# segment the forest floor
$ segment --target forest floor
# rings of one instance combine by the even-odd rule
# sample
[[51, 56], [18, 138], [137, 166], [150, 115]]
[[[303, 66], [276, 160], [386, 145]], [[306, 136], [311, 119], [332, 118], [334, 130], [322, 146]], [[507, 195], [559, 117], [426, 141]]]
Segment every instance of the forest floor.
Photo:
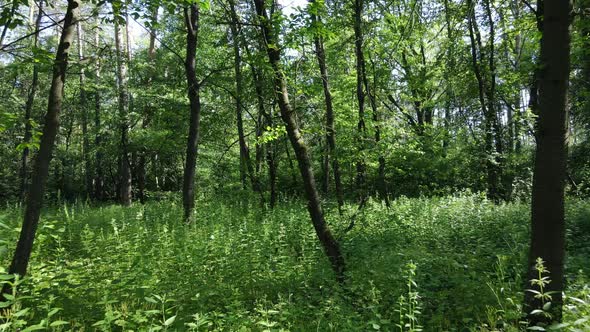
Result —
[[[338, 285], [314, 234], [303, 200], [284, 200], [273, 211], [261, 209], [255, 199], [234, 195], [223, 198], [202, 199], [197, 202], [196, 222], [188, 226], [181, 222], [182, 206], [175, 198], [130, 207], [63, 204], [47, 209], [42, 215], [28, 277], [19, 284], [13, 310], [3, 312], [6, 331], [32, 331], [36, 327], [59, 331], [397, 331], [427, 331], [512, 330], [517, 329], [524, 282], [521, 278], [528, 248], [529, 203], [495, 205], [476, 195], [415, 199], [401, 198], [393, 201], [391, 209], [371, 200], [357, 217], [351, 231], [343, 234], [357, 208], [348, 206], [342, 218], [328, 201], [327, 218], [344, 251], [347, 265], [347, 281], [343, 287]], [[565, 320], [571, 330], [590, 331], [590, 201], [571, 199], [567, 203], [567, 280]], [[19, 230], [21, 210], [13, 205], [0, 210], [0, 266], [7, 267]]]

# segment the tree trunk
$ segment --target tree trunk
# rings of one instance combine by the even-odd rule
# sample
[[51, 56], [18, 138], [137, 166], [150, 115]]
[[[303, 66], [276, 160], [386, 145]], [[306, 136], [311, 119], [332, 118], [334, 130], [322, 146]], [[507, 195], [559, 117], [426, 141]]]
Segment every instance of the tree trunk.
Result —
[[496, 76], [495, 53], [495, 23], [493, 18], [490, 0], [484, 0], [484, 3], [489, 25], [489, 53], [488, 57], [489, 67], [489, 80], [490, 82], [488, 92], [488, 113], [486, 121], [490, 121], [492, 127], [494, 146], [492, 150], [494, 158], [494, 171], [496, 174], [498, 180], [496, 200], [502, 199], [506, 200], [507, 196], [502, 184], [503, 177], [502, 173], [503, 167], [503, 143], [501, 126], [498, 116], [496, 96]]
[[467, 0], [467, 4], [469, 9], [468, 16], [468, 23], [471, 51], [472, 65], [478, 84], [478, 92], [480, 104], [484, 118], [485, 152], [485, 161], [487, 176], [487, 194], [488, 198], [494, 201], [498, 201], [499, 197], [499, 178], [497, 168], [494, 164], [493, 154], [494, 146], [494, 138], [492, 128], [492, 119], [490, 116], [489, 104], [486, 103], [486, 93], [487, 89], [485, 79], [482, 72], [482, 65], [483, 57], [481, 53], [483, 49], [481, 42], [481, 36], [476, 21], [474, 4], [472, 0]]
[[[325, 190], [327, 193], [329, 178], [329, 161], [332, 160], [332, 169], [334, 176], [335, 188], [339, 211], [341, 212], [343, 201], [343, 193], [339, 163], [336, 150], [336, 144], [334, 124], [334, 112], [333, 108], [332, 95], [330, 90], [325, 51], [322, 34], [317, 31], [314, 35], [314, 41], [316, 56], [318, 63], [323, 89], [326, 108], [326, 128], [327, 154], [325, 162]], [[312, 27], [322, 24], [320, 16], [312, 13], [311, 16]], [[312, 5], [316, 0], [311, 0]]]
[[[280, 112], [286, 127], [288, 136], [296, 155], [308, 202], [308, 210], [310, 214], [311, 220], [317, 235], [330, 261], [333, 269], [339, 282], [344, 282], [344, 275], [345, 263], [338, 243], [332, 234], [325, 221], [308, 152], [307, 147], [302, 137], [292, 109], [289, 101], [286, 81], [280, 63], [280, 50], [278, 37], [275, 34], [275, 30], [267, 14], [264, 0], [255, 0], [256, 12], [260, 19], [262, 34], [264, 38], [269, 61], [274, 73], [274, 84], [277, 95]], [[277, 47], [269, 47], [269, 45], [274, 45]]]
[[377, 84], [376, 70], [374, 61], [369, 57], [373, 73], [373, 83], [371, 88], [365, 73], [364, 79], [366, 91], [368, 92], [372, 113], [372, 117], [375, 133], [374, 135], [376, 147], [378, 152], [378, 161], [377, 188], [379, 196], [385, 203], [387, 207], [390, 207], [390, 202], [388, 197], [386, 180], [385, 177], [385, 170], [386, 166], [385, 159], [381, 151], [380, 143], [381, 137], [380, 115], [377, 106], [376, 94]]
[[[87, 93], [85, 85], [85, 71], [83, 66], [81, 66], [79, 75], [80, 91], [80, 106], [82, 113], [82, 124], [83, 146], [83, 153], [85, 181], [85, 189], [87, 195], [91, 195], [93, 191], [93, 180], [92, 168], [90, 160], [90, 145], [88, 131], [88, 114], [86, 102], [87, 100]], [[77, 27], [78, 58], [81, 64], [84, 58], [83, 37], [83, 32], [81, 22], [78, 22]]]
[[[39, 64], [36, 62], [33, 67], [33, 72], [31, 85], [27, 100], [25, 107], [25, 116], [24, 120], [25, 124], [25, 131], [23, 141], [24, 145], [25, 145], [22, 151], [20, 176], [21, 180], [20, 191], [20, 200], [24, 203], [28, 187], [28, 165], [30, 150], [27, 145], [31, 143], [32, 133], [31, 118], [34, 102], [39, 80]], [[33, 48], [38, 47], [38, 30], [39, 30], [43, 13], [43, 1], [40, 1], [38, 14], [34, 26], [35, 32], [33, 36]], [[0, 47], [2, 44], [0, 41]]]
[[357, 79], [356, 88], [356, 95], [358, 103], [358, 117], [357, 132], [359, 143], [356, 169], [357, 173], [356, 178], [356, 185], [360, 199], [364, 198], [366, 189], [365, 186], [366, 167], [363, 154], [364, 154], [366, 134], [365, 115], [365, 92], [363, 89], [363, 85], [365, 74], [365, 64], [363, 50], [362, 14], [364, 4], [363, 0], [354, 0], [354, 30], [355, 42], [356, 72]]
[[[157, 34], [156, 26], [158, 19], [158, 12], [159, 6], [152, 4], [150, 8], [149, 7], [151, 20], [149, 37], [148, 56], [150, 65], [146, 85], [150, 87], [153, 80], [155, 68], [155, 50], [156, 32]], [[141, 203], [145, 203], [146, 172], [147, 150], [144, 148], [140, 151], [137, 169], [137, 177], [138, 197]], [[145, 108], [142, 123], [142, 129], [146, 131], [151, 121], [153, 110], [151, 104], [148, 104]]]
[[[129, 101], [128, 82], [127, 67], [128, 55], [126, 51], [127, 47], [122, 45], [123, 39], [123, 34], [117, 17], [114, 24], [117, 67], [118, 93], [119, 127], [120, 125], [120, 147], [118, 176], [119, 178], [119, 199], [121, 204], [125, 206], [131, 205], [132, 199], [132, 190], [130, 162], [130, 158], [128, 150], [129, 114]], [[120, 15], [119, 11], [113, 7], [116, 16]]]
[[198, 43], [199, 19], [199, 9], [197, 3], [184, 8], [184, 13], [185, 25], [187, 29], [187, 43], [185, 65], [185, 69], [188, 87], [188, 96], [190, 104], [190, 114], [189, 131], [187, 143], [186, 156], [183, 183], [183, 195], [184, 221], [189, 223], [193, 220], [192, 216], [195, 204], [195, 180], [199, 133], [201, 104], [200, 99], [200, 84], [197, 79], [196, 74], [196, 51]]
[[[539, 315], [530, 314], [532, 310], [543, 307], [543, 301], [535, 297], [533, 293], [526, 291], [523, 308], [530, 323], [535, 324], [540, 322], [561, 321], [563, 300], [562, 295], [564, 288], [565, 226], [564, 217], [564, 181], [566, 173], [567, 96], [570, 58], [570, 36], [569, 32], [571, 5], [570, 1], [550, 0], [545, 3], [540, 59], [541, 67], [539, 78], [539, 100], [538, 137], [533, 180], [531, 232], [531, 242], [527, 274], [527, 280], [538, 278], [534, 266], [537, 258], [543, 259], [550, 274], [550, 283], [545, 286], [544, 292], [553, 292], [549, 311], [552, 315], [552, 319]], [[538, 286], [530, 286], [534, 291], [539, 291]]]
[[[94, 112], [94, 122], [95, 136], [94, 140], [95, 150], [95, 167], [96, 171], [94, 181], [94, 198], [100, 201], [104, 199], [104, 176], [102, 160], [102, 151], [101, 128], [101, 115], [100, 82], [100, 55], [97, 50], [95, 53], [95, 73]], [[100, 33], [97, 25], [95, 32], [95, 39], [96, 49], [99, 50], [100, 40]], [[96, 24], [98, 25], [98, 19]]]
[[236, 95], [235, 97], [236, 107], [237, 127], [240, 150], [241, 160], [244, 164], [244, 169], [251, 183], [253, 191], [260, 195], [261, 203], [264, 204], [265, 199], [258, 179], [254, 170], [254, 166], [251, 161], [249, 148], [246, 141], [244, 133], [242, 113], [243, 103], [242, 98], [243, 92], [242, 63], [242, 59], [240, 49], [239, 36], [241, 28], [239, 24], [238, 16], [236, 12], [234, 0], [229, 0], [231, 19], [232, 24], [230, 26], [232, 37], [234, 56], [234, 66], [236, 85]]
[[[63, 93], [68, 60], [75, 33], [75, 26], [78, 20], [80, 1], [76, 0], [69, 0], [64, 21], [64, 26], [53, 67], [53, 74], [48, 101], [48, 106], [39, 149], [34, 166], [31, 186], [26, 201], [24, 220], [14, 255], [8, 273], [22, 276], [26, 275], [28, 265], [37, 228], [44, 195], [46, 182], [49, 171], [49, 166], [59, 125], [59, 116], [62, 107]], [[12, 292], [8, 284], [4, 284], [0, 297], [0, 301], [4, 301], [3, 294]]]

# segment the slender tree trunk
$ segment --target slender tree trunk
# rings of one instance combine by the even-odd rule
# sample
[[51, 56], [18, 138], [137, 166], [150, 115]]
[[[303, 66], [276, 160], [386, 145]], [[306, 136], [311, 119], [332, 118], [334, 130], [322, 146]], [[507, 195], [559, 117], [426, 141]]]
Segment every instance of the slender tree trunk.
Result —
[[94, 139], [95, 151], [95, 164], [94, 193], [94, 198], [100, 201], [104, 199], [104, 176], [102, 160], [101, 120], [100, 78], [100, 55], [98, 51], [100, 43], [100, 33], [97, 25], [95, 35], [95, 43], [96, 47], [95, 58], [95, 69], [94, 67], [95, 74], [94, 81], [95, 85], [94, 98], [94, 123], [95, 135]]
[[374, 135], [376, 147], [379, 152], [378, 155], [378, 164], [377, 189], [380, 197], [385, 203], [387, 207], [390, 207], [390, 202], [388, 197], [386, 180], [385, 177], [385, 170], [386, 166], [385, 159], [381, 151], [380, 143], [381, 137], [380, 115], [378, 110], [376, 97], [377, 81], [377, 74], [374, 61], [369, 57], [373, 73], [373, 83], [371, 88], [368, 79], [365, 74], [364, 80], [366, 91], [368, 92], [372, 113], [372, 117], [375, 133]]
[[13, 0], [11, 8], [9, 17], [7, 21], [4, 25], [2, 31], [0, 35], [0, 49], [4, 45], [3, 43], [9, 27], [12, 22], [12, 18], [14, 17], [19, 4], [19, 1], [15, 0]]
[[[63, 31], [59, 43], [53, 68], [53, 75], [49, 93], [48, 106], [39, 149], [34, 166], [31, 186], [26, 201], [24, 220], [14, 255], [8, 273], [22, 276], [26, 275], [28, 265], [38, 224], [40, 213], [43, 203], [46, 182], [49, 171], [49, 166], [59, 125], [59, 115], [61, 111], [66, 73], [69, 55], [75, 34], [75, 26], [78, 20], [80, 1], [76, 0], [68, 0], [68, 4], [65, 18]], [[0, 301], [4, 301], [4, 294], [12, 292], [9, 285], [5, 283], [0, 294]]]
[[[276, 140], [274, 140], [266, 143], [266, 156], [265, 156], [268, 167], [269, 185], [270, 194], [269, 201], [271, 210], [275, 207], [277, 200], [277, 190], [276, 186], [277, 174], [277, 163], [275, 155], [277, 148], [277, 144]], [[257, 100], [258, 113], [264, 118], [264, 126], [272, 128], [273, 126], [273, 112], [271, 107], [267, 113], [264, 103], [264, 99], [262, 83], [262, 74], [259, 68], [250, 65], [251, 68]], [[249, 51], [246, 46], [246, 51]]]
[[[150, 11], [151, 23], [150, 27], [148, 53], [148, 57], [150, 65], [149, 72], [146, 82], [146, 84], [149, 88], [152, 84], [155, 68], [155, 48], [156, 34], [157, 32], [156, 27], [158, 20], [158, 12], [159, 6], [155, 4], [151, 4], [149, 9]], [[137, 177], [138, 197], [141, 203], [144, 204], [145, 200], [146, 174], [147, 152], [145, 148], [140, 151], [137, 168]], [[148, 128], [151, 121], [153, 110], [150, 102], [145, 108], [142, 123], [142, 129], [145, 130]]]
[[503, 143], [501, 125], [498, 116], [496, 94], [496, 76], [495, 53], [495, 22], [492, 13], [491, 0], [484, 0], [484, 3], [489, 25], [489, 52], [488, 56], [489, 68], [489, 78], [490, 82], [488, 90], [488, 113], [486, 121], [490, 121], [492, 126], [493, 138], [495, 144], [493, 148], [494, 162], [493, 168], [498, 180], [496, 200], [501, 199], [507, 199], [507, 194], [504, 189], [502, 184], [503, 176], [502, 172], [503, 168]]
[[[343, 193], [340, 169], [336, 148], [336, 142], [334, 124], [334, 114], [331, 90], [330, 89], [324, 44], [322, 35], [319, 33], [314, 33], [314, 39], [315, 51], [321, 77], [326, 107], [326, 127], [327, 155], [325, 159], [325, 190], [327, 193], [329, 177], [329, 161], [332, 160], [332, 170], [334, 177], [335, 189], [339, 210], [340, 212], [343, 204]], [[311, 16], [312, 26], [321, 25], [321, 16], [313, 14]], [[316, 0], [311, 0], [312, 4]]]
[[[308, 210], [317, 235], [330, 261], [339, 282], [344, 282], [344, 276], [345, 262], [338, 243], [332, 234], [325, 221], [315, 180], [307, 147], [302, 137], [292, 109], [289, 101], [286, 81], [280, 63], [280, 51], [279, 42], [267, 13], [264, 0], [255, 0], [256, 12], [260, 19], [262, 34], [264, 38], [269, 61], [274, 73], [274, 83], [278, 101], [281, 116], [286, 126], [288, 136], [290, 140], [296, 155], [308, 202]], [[269, 45], [276, 45], [276, 47], [269, 47]]]
[[229, 0], [232, 25], [230, 25], [232, 36], [234, 55], [234, 66], [236, 85], [236, 95], [235, 97], [236, 107], [237, 127], [240, 150], [241, 160], [244, 164], [244, 168], [250, 180], [253, 190], [260, 195], [262, 204], [264, 204], [265, 199], [258, 178], [255, 173], [254, 166], [251, 161], [250, 155], [250, 151], [245, 138], [243, 126], [243, 120], [242, 116], [243, 110], [243, 100], [242, 102], [243, 90], [242, 63], [242, 58], [240, 48], [240, 28], [237, 12], [236, 12], [234, 0]]
[[[22, 152], [21, 161], [21, 167], [20, 176], [21, 180], [20, 191], [20, 198], [22, 202], [24, 202], [28, 188], [28, 166], [30, 150], [27, 144], [31, 142], [32, 134], [31, 117], [36, 93], [38, 86], [39, 78], [39, 64], [35, 63], [33, 67], [33, 72], [31, 85], [27, 100], [25, 107], [25, 116], [24, 120], [25, 124], [25, 131], [23, 141], [25, 145]], [[34, 26], [35, 31], [39, 30], [43, 13], [43, 1], [40, 1], [38, 14]], [[33, 48], [38, 47], [38, 31], [33, 36]], [[0, 47], [2, 44], [0, 41]]]
[[[529, 292], [525, 292], [524, 310], [530, 323], [535, 324], [539, 322], [561, 321], [562, 313], [564, 282], [565, 231], [564, 212], [564, 182], [566, 171], [567, 97], [570, 59], [570, 25], [571, 5], [570, 1], [558, 0], [546, 0], [544, 15], [540, 57], [541, 67], [539, 78], [539, 104], [538, 137], [533, 180], [531, 232], [531, 242], [527, 275], [529, 280], [538, 278], [534, 266], [537, 258], [543, 259], [548, 270], [551, 282], [545, 286], [544, 292], [553, 292], [549, 311], [552, 315], [552, 319], [539, 315], [531, 314], [532, 310], [541, 308], [544, 302]], [[527, 288], [539, 291], [537, 286], [533, 285]]]
[[455, 39], [451, 25], [451, 10], [449, 4], [449, 0], [444, 0], [444, 8], [447, 37], [449, 45], [446, 55], [447, 57], [448, 66], [445, 70], [446, 93], [446, 97], [444, 113], [444, 126], [445, 130], [443, 142], [443, 151], [445, 158], [446, 156], [450, 139], [450, 126], [452, 109], [455, 105], [455, 97], [452, 78], [452, 71], [455, 67], [455, 59], [454, 48], [451, 46], [455, 44], [456, 37]]
[[355, 45], [356, 67], [357, 84], [356, 85], [356, 95], [358, 103], [358, 116], [357, 133], [359, 141], [358, 152], [358, 158], [356, 168], [357, 173], [356, 178], [356, 185], [359, 192], [359, 197], [362, 199], [366, 194], [365, 182], [366, 168], [363, 155], [366, 136], [365, 113], [365, 92], [363, 89], [363, 85], [365, 74], [365, 63], [363, 51], [362, 13], [364, 4], [364, 0], [354, 0], [354, 27]]
[[482, 57], [481, 53], [483, 48], [481, 42], [481, 37], [476, 21], [474, 4], [472, 0], [467, 0], [467, 5], [469, 9], [468, 16], [468, 23], [471, 51], [472, 65], [478, 84], [479, 101], [484, 115], [484, 127], [486, 160], [487, 182], [487, 194], [488, 198], [494, 201], [498, 201], [498, 190], [499, 177], [493, 160], [494, 142], [492, 127], [492, 118], [489, 116], [490, 112], [485, 96], [487, 89], [484, 76], [481, 69], [482, 65]]
[[[125, 206], [131, 205], [132, 199], [132, 190], [130, 160], [128, 149], [129, 115], [129, 103], [128, 80], [127, 68], [128, 56], [126, 51], [127, 47], [122, 45], [123, 39], [123, 34], [118, 19], [115, 19], [114, 28], [115, 26], [115, 40], [117, 64], [118, 96], [119, 121], [120, 131], [120, 148], [118, 176], [119, 178], [119, 199], [121, 204]], [[121, 14], [113, 7], [116, 16]]]
[[188, 96], [190, 104], [190, 110], [189, 131], [187, 143], [186, 156], [183, 183], [183, 196], [184, 218], [185, 222], [190, 223], [193, 219], [192, 217], [195, 204], [195, 182], [199, 132], [201, 106], [200, 97], [200, 84], [197, 79], [196, 74], [196, 51], [198, 44], [199, 18], [199, 9], [197, 3], [184, 8], [184, 14], [185, 24], [187, 31], [187, 43], [185, 64], [185, 68], [188, 87]]
[[[85, 174], [86, 194], [91, 196], [93, 192], [93, 181], [92, 166], [90, 160], [90, 145], [88, 131], [88, 122], [87, 99], [87, 93], [85, 83], [85, 72], [84, 67], [81, 67], [79, 75], [80, 89], [80, 106], [82, 113], [82, 124], [83, 146], [84, 172]], [[83, 37], [83, 32], [81, 22], [78, 22], [77, 28], [78, 58], [81, 63], [84, 58]]]

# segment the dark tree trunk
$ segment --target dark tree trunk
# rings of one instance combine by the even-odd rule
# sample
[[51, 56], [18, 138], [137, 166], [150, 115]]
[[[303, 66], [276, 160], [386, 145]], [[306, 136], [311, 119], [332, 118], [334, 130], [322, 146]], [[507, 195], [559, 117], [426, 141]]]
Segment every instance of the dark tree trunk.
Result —
[[200, 120], [201, 105], [200, 98], [200, 84], [197, 79], [196, 74], [196, 51], [198, 43], [199, 19], [199, 9], [197, 3], [184, 8], [184, 18], [187, 31], [187, 45], [186, 52], [185, 67], [188, 89], [188, 95], [190, 106], [189, 132], [187, 141], [186, 156], [183, 183], [183, 195], [184, 221], [189, 223], [193, 220], [192, 216], [195, 204], [195, 182]]
[[[256, 12], [260, 19], [262, 33], [265, 43], [269, 61], [272, 67], [274, 74], [274, 85], [277, 92], [277, 97], [281, 116], [286, 126], [288, 136], [296, 155], [308, 202], [308, 210], [310, 214], [311, 220], [317, 235], [330, 261], [339, 282], [344, 282], [344, 275], [345, 263], [338, 243], [332, 234], [325, 221], [308, 152], [307, 147], [302, 137], [292, 109], [289, 101], [286, 83], [280, 63], [280, 55], [279, 40], [275, 34], [275, 30], [267, 14], [264, 0], [255, 0]], [[268, 47], [268, 45], [276, 45], [277, 47]]]
[[[343, 204], [343, 193], [339, 163], [336, 150], [336, 144], [334, 124], [334, 112], [333, 108], [332, 95], [330, 90], [325, 51], [322, 35], [318, 31], [314, 35], [314, 40], [316, 55], [319, 67], [323, 88], [324, 96], [326, 107], [326, 130], [327, 152], [324, 163], [325, 173], [325, 191], [328, 192], [329, 174], [329, 162], [332, 161], [332, 170], [334, 175], [335, 191], [340, 212]], [[321, 16], [313, 14], [311, 16], [312, 26], [319, 24], [321, 25]], [[312, 0], [312, 4], [316, 1]]]
[[[562, 295], [564, 288], [565, 226], [564, 217], [564, 181], [566, 173], [567, 98], [568, 80], [569, 75], [570, 39], [569, 28], [570, 24], [571, 2], [561, 0], [549, 0], [544, 3], [544, 14], [540, 57], [541, 69], [539, 73], [539, 100], [538, 137], [533, 180], [531, 234], [531, 242], [527, 274], [529, 280], [538, 278], [534, 266], [537, 258], [543, 259], [550, 274], [550, 283], [546, 285], [545, 292], [553, 292], [549, 311], [552, 315], [552, 319], [539, 315], [530, 314], [532, 310], [542, 308], [542, 301], [529, 292], [525, 292], [524, 310], [530, 323], [535, 324], [539, 322], [561, 321], [563, 300]], [[538, 287], [526, 285], [527, 287], [539, 291]]]
[[503, 176], [502, 172], [503, 168], [503, 147], [502, 130], [498, 116], [496, 94], [496, 76], [495, 53], [495, 25], [490, 2], [492, 0], [484, 0], [484, 3], [489, 26], [489, 52], [488, 56], [489, 68], [489, 80], [490, 82], [488, 90], [488, 104], [486, 120], [490, 122], [492, 127], [494, 146], [492, 150], [494, 158], [494, 171], [498, 179], [497, 192], [495, 199], [498, 200], [507, 198], [506, 193], [502, 185]]
[[[128, 86], [127, 63], [128, 55], [126, 51], [127, 47], [122, 44], [123, 38], [119, 20], [115, 19], [114, 27], [115, 29], [115, 39], [117, 66], [118, 94], [119, 126], [120, 126], [119, 167], [118, 171], [119, 183], [119, 200], [122, 205], [127, 206], [131, 205], [132, 199], [132, 177], [130, 163], [130, 158], [128, 149], [129, 115], [129, 97]], [[117, 16], [121, 14], [114, 7], [113, 9]]]
[[[53, 74], [48, 101], [48, 108], [45, 119], [39, 150], [35, 161], [30, 189], [26, 201], [24, 220], [14, 255], [8, 273], [22, 276], [26, 275], [28, 265], [37, 228], [44, 195], [46, 182], [55, 141], [59, 126], [59, 116], [62, 106], [63, 92], [69, 55], [75, 34], [75, 26], [77, 22], [80, 3], [78, 0], [69, 0], [64, 21], [64, 26], [53, 67]], [[4, 301], [3, 294], [12, 292], [10, 288], [6, 283], [0, 294], [0, 301]]]
[[[20, 191], [20, 198], [22, 202], [24, 202], [28, 188], [28, 166], [30, 150], [27, 144], [31, 143], [32, 133], [31, 118], [34, 102], [39, 80], [39, 64], [35, 62], [33, 69], [32, 81], [25, 108], [25, 116], [24, 120], [25, 124], [25, 131], [23, 141], [25, 145], [22, 151], [20, 176], [21, 180]], [[36, 32], [33, 36], [33, 48], [38, 47], [38, 30], [39, 30], [43, 13], [43, 1], [39, 1], [39, 9], [34, 28]], [[2, 44], [0, 41], [0, 47]]]

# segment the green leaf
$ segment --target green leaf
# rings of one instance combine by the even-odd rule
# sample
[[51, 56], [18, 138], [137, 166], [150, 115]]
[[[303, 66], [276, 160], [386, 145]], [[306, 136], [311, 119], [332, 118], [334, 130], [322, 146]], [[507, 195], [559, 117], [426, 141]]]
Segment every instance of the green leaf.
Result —
[[164, 322], [164, 326], [168, 326], [172, 324], [175, 321], [176, 315], [173, 316], [169, 318]]
[[30, 326], [21, 331], [23, 332], [27, 332], [31, 331], [44, 330], [46, 329], [46, 327], [39, 324], [37, 325]]
[[58, 326], [65, 325], [69, 324], [69, 322], [60, 320], [59, 320], [52, 322], [50, 325], [50, 327], [54, 327]]
[[24, 316], [26, 314], [30, 311], [30, 308], [26, 308], [24, 309], [23, 309], [13, 314], [13, 316], [18, 317]]

